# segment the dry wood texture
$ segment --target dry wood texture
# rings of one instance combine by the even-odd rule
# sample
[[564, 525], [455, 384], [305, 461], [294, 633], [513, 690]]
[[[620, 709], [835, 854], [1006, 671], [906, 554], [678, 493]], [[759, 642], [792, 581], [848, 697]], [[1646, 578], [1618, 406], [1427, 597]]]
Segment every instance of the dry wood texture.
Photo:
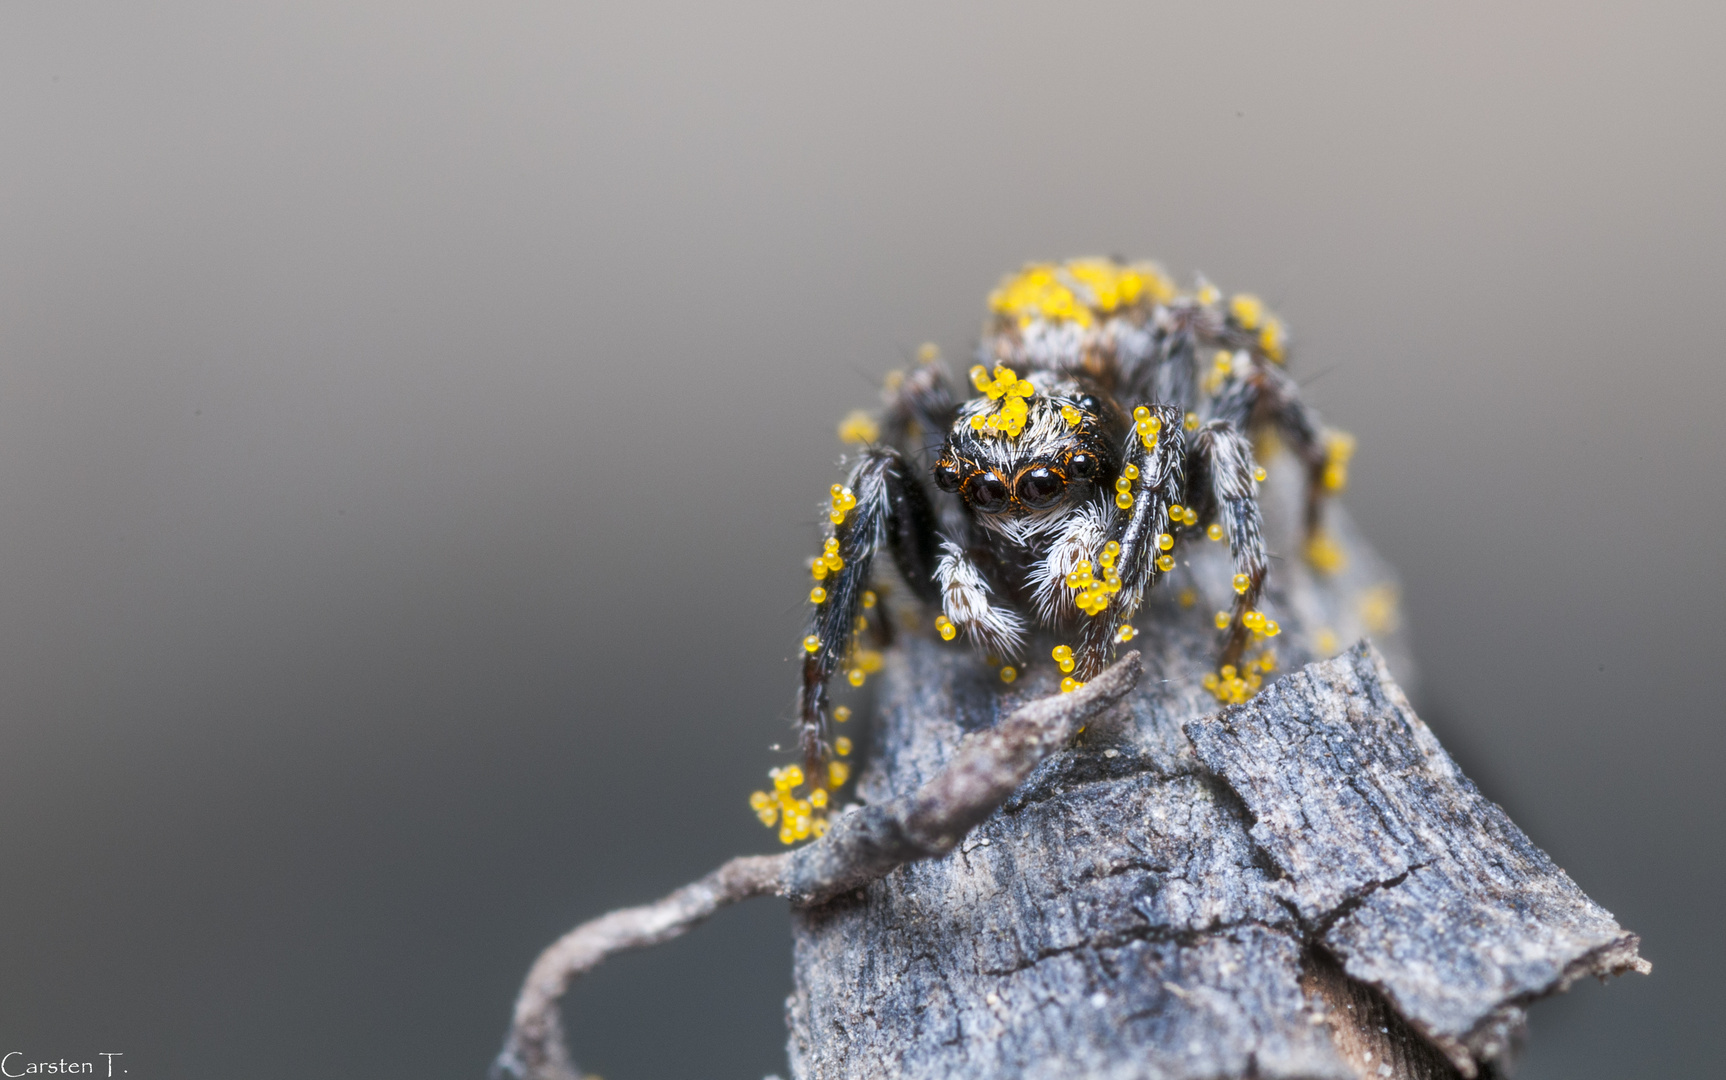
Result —
[[[790, 1069], [797, 1080], [874, 1077], [1063, 1078], [1428, 1078], [1493, 1075], [1511, 1053], [1528, 1003], [1583, 976], [1646, 970], [1635, 935], [1622, 930], [1457, 770], [1389, 674], [1413, 670], [1395, 619], [1395, 581], [1334, 506], [1330, 521], [1350, 561], [1322, 575], [1289, 558], [1274, 573], [1266, 605], [1283, 620], [1279, 670], [1292, 671], [1245, 704], [1222, 708], [1200, 683], [1217, 649], [1209, 613], [1229, 603], [1227, 553], [1219, 543], [1183, 549], [1183, 575], [1149, 598], [1136, 653], [1075, 694], [1057, 694], [1051, 665], [1035, 665], [1010, 688], [964, 649], [909, 632], [887, 656], [859, 799], [821, 841], [783, 855], [739, 859], [655, 904], [610, 914], [578, 928], [545, 952], [528, 977], [496, 1076], [564, 1080], [575, 1076], [556, 1012], [566, 985], [617, 951], [669, 940], [729, 902], [771, 893], [793, 900], [795, 992], [788, 1003]], [[1266, 505], [1272, 550], [1291, 550], [1299, 504], [1272, 479]], [[1380, 648], [1363, 643], [1325, 660], [1336, 642], [1371, 633]]]

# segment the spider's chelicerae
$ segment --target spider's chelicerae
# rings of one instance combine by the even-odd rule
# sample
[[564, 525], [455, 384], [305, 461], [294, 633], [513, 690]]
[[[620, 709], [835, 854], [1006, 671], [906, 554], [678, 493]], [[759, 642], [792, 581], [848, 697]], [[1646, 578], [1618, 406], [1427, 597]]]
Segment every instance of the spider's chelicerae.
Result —
[[775, 793], [756, 792], [751, 804], [787, 843], [822, 832], [832, 792], [848, 779], [849, 739], [829, 739], [830, 721], [847, 719], [850, 710], [831, 707], [827, 683], [841, 666], [855, 686], [880, 662], [864, 636], [892, 632], [872, 576], [883, 548], [943, 639], [963, 639], [1002, 662], [1001, 677], [1010, 682], [1035, 649], [1048, 648], [1070, 691], [1101, 670], [1137, 630], [1131, 623], [1145, 596], [1175, 565], [1174, 552], [1190, 538], [1227, 539], [1235, 567], [1233, 611], [1217, 613], [1219, 674], [1205, 680], [1221, 700], [1242, 700], [1259, 682], [1239, 671], [1245, 645], [1279, 630], [1257, 607], [1267, 569], [1251, 437], [1274, 431], [1306, 466], [1306, 555], [1322, 569], [1335, 553], [1322, 528], [1323, 496], [1344, 486], [1352, 439], [1324, 429], [1284, 370], [1286, 331], [1254, 296], [1223, 294], [1204, 281], [1183, 292], [1154, 264], [1084, 259], [1027, 266], [997, 287], [967, 394], [958, 392], [933, 347], [925, 347], [914, 370], [889, 377], [884, 415], [853, 414], [841, 427], [841, 437], [862, 444], [846, 483], [833, 485], [823, 552], [811, 563], [815, 581], [798, 706], [802, 765], [775, 770]]

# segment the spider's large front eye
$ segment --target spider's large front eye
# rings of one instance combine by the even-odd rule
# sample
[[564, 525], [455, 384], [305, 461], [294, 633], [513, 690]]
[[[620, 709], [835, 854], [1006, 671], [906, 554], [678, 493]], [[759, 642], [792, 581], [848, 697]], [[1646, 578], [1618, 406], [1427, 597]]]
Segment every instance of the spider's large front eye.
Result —
[[1018, 478], [1016, 487], [1019, 500], [1026, 507], [1033, 510], [1044, 509], [1058, 500], [1066, 483], [1059, 474], [1046, 467], [1037, 467], [1027, 471]]
[[983, 512], [992, 513], [1006, 509], [1009, 503], [1009, 492], [1007, 486], [992, 473], [984, 472], [976, 475], [968, 483], [966, 496], [968, 503], [975, 509]]
[[1099, 461], [1096, 456], [1087, 452], [1081, 451], [1073, 454], [1068, 461], [1068, 468], [1076, 478], [1089, 480], [1094, 477], [1099, 467]]
[[962, 478], [952, 462], [940, 461], [934, 469], [934, 480], [938, 488], [949, 493], [955, 493], [960, 489]]

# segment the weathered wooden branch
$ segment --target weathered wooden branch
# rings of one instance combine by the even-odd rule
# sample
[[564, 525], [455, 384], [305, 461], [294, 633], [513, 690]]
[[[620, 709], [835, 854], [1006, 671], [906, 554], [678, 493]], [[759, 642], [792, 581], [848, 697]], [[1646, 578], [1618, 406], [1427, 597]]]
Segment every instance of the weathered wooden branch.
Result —
[[573, 981], [616, 953], [673, 940], [728, 904], [757, 896], [777, 894], [801, 905], [818, 905], [867, 884], [907, 862], [944, 855], [979, 822], [995, 811], [1049, 753], [1068, 742], [1092, 717], [1119, 701], [1138, 683], [1140, 654], [1132, 651], [1079, 691], [1028, 702], [993, 728], [966, 741], [937, 775], [908, 795], [877, 806], [857, 807], [839, 816], [823, 839], [798, 850], [774, 856], [740, 857], [656, 903], [613, 912], [579, 926], [542, 953], [531, 970], [517, 1001], [511, 1032], [492, 1070], [493, 1077], [527, 1080], [578, 1080], [562, 1031], [558, 1004]]
[[[1279, 670], [1296, 669], [1245, 704], [1221, 708], [1200, 683], [1216, 652], [1208, 612], [1227, 605], [1228, 562], [1221, 545], [1191, 549], [1183, 564], [1195, 596], [1160, 589], [1146, 605], [1142, 680], [1136, 655], [1074, 694], [1058, 695], [1047, 664], [1005, 687], [966, 651], [908, 633], [887, 658], [860, 800], [821, 841], [790, 854], [739, 859], [654, 905], [613, 913], [582, 926], [546, 951], [527, 978], [495, 1077], [571, 1080], [557, 1003], [571, 981], [617, 951], [670, 940], [729, 902], [767, 893], [792, 898], [795, 991], [789, 1003], [791, 1073], [798, 1080], [883, 1077], [1340, 1080], [1385, 1077], [1418, 1080], [1494, 1075], [1512, 1049], [1529, 1003], [1584, 976], [1647, 970], [1634, 935], [1620, 928], [1458, 771], [1388, 674], [1411, 666], [1393, 623], [1393, 579], [1334, 507], [1331, 522], [1354, 559], [1325, 576], [1285, 559], [1267, 603], [1285, 616]], [[1327, 660], [1331, 640], [1372, 630], [1392, 661], [1364, 643]], [[1291, 505], [1267, 522], [1299, 520]]]

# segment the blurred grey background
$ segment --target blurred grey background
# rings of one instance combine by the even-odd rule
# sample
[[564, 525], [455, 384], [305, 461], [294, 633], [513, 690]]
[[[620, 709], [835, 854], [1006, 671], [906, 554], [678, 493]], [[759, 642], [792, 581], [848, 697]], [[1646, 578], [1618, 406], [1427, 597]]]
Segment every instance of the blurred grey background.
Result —
[[[1423, 667], [1422, 711], [1465, 767], [1583, 887], [1644, 937], [1656, 973], [1536, 1006], [1523, 1078], [1699, 1075], [1719, 1066], [1722, 859], [1720, 670], [1726, 655], [1726, 399], [1721, 302], [1726, 292], [1726, 13], [1715, 4], [1317, 5], [792, 4], [4, 5], [0, 14], [0, 1048], [46, 1059], [122, 1051], [131, 1078], [478, 1077], [499, 1042], [518, 981], [536, 950], [586, 916], [657, 896], [737, 853], [775, 846], [744, 805], [785, 730], [817, 506], [835, 475], [834, 423], [928, 338], [962, 357], [996, 276], [1029, 258], [1122, 252], [1265, 295], [1294, 327], [1297, 368], [1328, 419], [1360, 436], [1349, 507], [1405, 577], [1405, 611]], [[753, 1078], [781, 1069], [790, 946], [782, 904], [757, 901], [671, 946], [611, 964], [574, 993], [574, 1042], [583, 1065], [612, 1078]]]

